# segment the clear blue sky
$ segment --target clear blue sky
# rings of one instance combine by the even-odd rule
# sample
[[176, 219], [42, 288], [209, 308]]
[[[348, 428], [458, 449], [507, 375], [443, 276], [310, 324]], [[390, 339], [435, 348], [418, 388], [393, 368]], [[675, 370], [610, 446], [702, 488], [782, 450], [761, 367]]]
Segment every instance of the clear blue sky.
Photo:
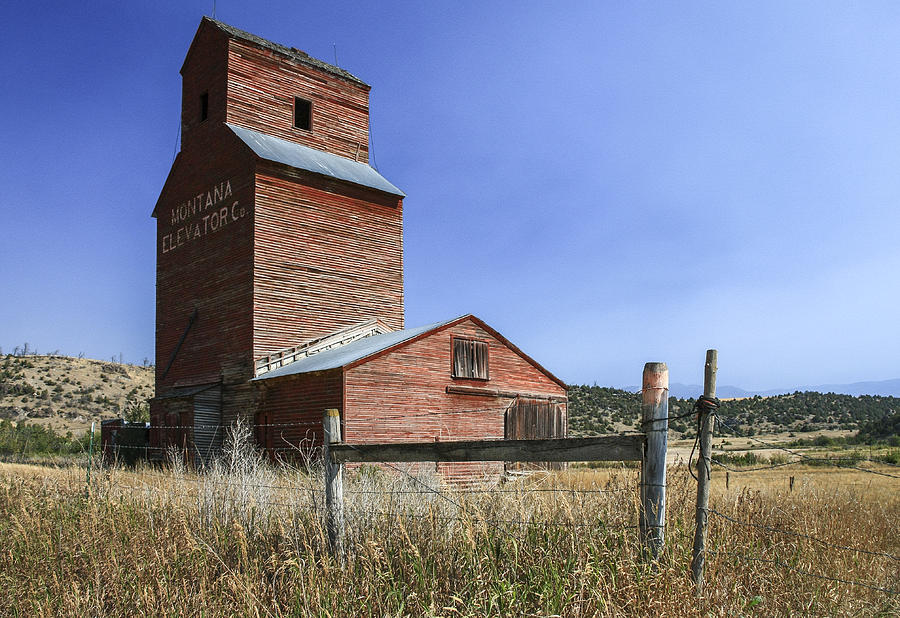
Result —
[[[414, 326], [470, 312], [483, 318], [566, 381], [614, 385], [637, 384], [644, 361], [667, 361], [673, 382], [698, 383], [707, 347], [720, 350], [720, 383], [758, 389], [900, 377], [898, 311], [900, 304], [900, 5], [890, 2], [619, 3], [467, 2], [370, 3], [218, 0], [216, 16], [227, 23], [321, 58], [339, 64], [373, 85], [371, 105], [374, 155], [378, 170], [405, 191], [406, 324]], [[3, 61], [0, 65], [3, 164], [0, 168], [0, 345], [5, 353], [24, 342], [51, 351], [139, 362], [153, 356], [155, 227], [150, 214], [174, 156], [180, 109], [180, 66], [202, 14], [212, 14], [213, 0], [201, 2], [5, 2], [0, 9]]]

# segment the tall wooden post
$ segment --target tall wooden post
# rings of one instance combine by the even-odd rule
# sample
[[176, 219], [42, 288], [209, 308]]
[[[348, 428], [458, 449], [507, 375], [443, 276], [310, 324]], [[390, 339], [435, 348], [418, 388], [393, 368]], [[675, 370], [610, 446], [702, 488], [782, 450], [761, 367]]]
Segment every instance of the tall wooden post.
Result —
[[323, 442], [323, 450], [325, 485], [326, 529], [330, 546], [335, 559], [341, 564], [344, 560], [344, 525], [343, 492], [343, 463], [332, 463], [330, 444], [341, 442], [340, 413], [338, 409], [328, 409], [324, 411], [323, 426], [324, 431]]
[[[696, 471], [698, 480], [696, 504], [696, 523], [691, 563], [692, 579], [696, 587], [695, 592], [699, 595], [702, 591], [708, 516], [709, 486], [711, 467], [712, 416], [709, 406], [699, 405], [699, 447], [700, 451], [696, 466]], [[717, 350], [707, 350], [704, 377], [704, 397], [715, 400], [716, 393]]]
[[664, 548], [666, 515], [665, 509], [667, 432], [668, 424], [668, 390], [669, 384], [668, 371], [666, 363], [646, 363], [643, 371], [642, 390], [642, 429], [647, 435], [641, 471], [641, 483], [640, 526], [642, 541], [655, 560]]

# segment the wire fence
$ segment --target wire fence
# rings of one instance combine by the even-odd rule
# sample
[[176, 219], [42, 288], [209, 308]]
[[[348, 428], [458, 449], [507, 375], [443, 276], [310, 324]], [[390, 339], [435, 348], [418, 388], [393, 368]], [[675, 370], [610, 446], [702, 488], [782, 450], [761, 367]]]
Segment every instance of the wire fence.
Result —
[[[522, 528], [622, 531], [635, 530], [636, 504], [637, 478], [602, 486], [579, 487], [551, 484], [565, 478], [564, 474], [548, 472], [543, 480], [528, 479], [500, 486], [443, 486], [433, 478], [422, 477], [420, 471], [386, 462], [381, 465], [403, 481], [391, 481], [350, 483], [345, 490], [351, 514], [361, 519], [379, 517], [386, 520], [407, 519], [444, 525], [450, 522], [484, 525], [494, 533], [519, 538]], [[153, 496], [163, 500], [171, 490], [173, 477], [183, 495], [198, 501], [226, 501], [235, 496], [252, 494], [255, 506], [293, 510], [306, 509], [319, 514], [323, 509], [323, 482], [316, 472], [300, 471], [265, 478], [217, 473], [193, 474], [146, 470], [132, 476], [111, 472], [99, 475], [93, 486], [109, 492], [120, 491], [138, 499]], [[766, 535], [760, 548], [776, 551], [780, 546], [775, 538], [810, 543], [830, 550], [889, 562], [895, 569], [900, 557], [896, 552], [832, 542], [798, 525], [788, 527], [768, 525], [712, 506], [705, 513], [719, 524], [718, 531], [731, 527], [747, 529]], [[708, 556], [770, 565], [801, 576], [869, 589], [890, 595], [898, 595], [898, 585], [886, 585], [823, 573], [797, 564], [795, 544], [783, 549], [794, 552], [790, 560], [777, 555], [756, 555], [729, 545], [724, 537], [705, 552]], [[736, 466], [712, 457], [709, 463], [735, 473], [756, 473], [809, 464], [876, 476], [890, 483], [900, 475], [858, 465], [858, 459], [839, 457], [814, 457], [762, 438], [747, 436], [750, 441], [792, 456], [791, 461], [755, 466]], [[506, 411], [509, 405], [461, 410], [385, 416], [378, 421]], [[247, 425], [248, 431], [273, 428], [304, 428], [316, 434], [322, 429], [321, 421], [300, 421], [287, 423], [266, 423]], [[506, 513], [490, 504], [499, 496], [519, 498], [528, 504], [528, 510]], [[168, 446], [115, 445], [116, 449], [169, 452]], [[74, 479], [56, 484], [56, 491], [71, 491], [79, 482]], [[287, 446], [268, 449], [275, 452], [298, 451], [303, 445], [289, 442]], [[160, 425], [148, 429], [197, 429], [200, 425]], [[733, 430], [737, 427], [720, 410], [716, 421]], [[673, 467], [670, 476], [692, 471], [692, 457], [685, 468]], [[607, 505], [620, 511], [596, 509], [596, 501], [613, 500]], [[692, 411], [664, 419], [684, 419], [696, 413]], [[847, 522], [848, 526], [861, 525], [865, 522]]]
[[[828, 541], [810, 533], [787, 529], [737, 518], [712, 507], [705, 509], [707, 517], [711, 516], [725, 526], [741, 527], [770, 534], [768, 547], [775, 548], [774, 537], [786, 537], [798, 541], [806, 541], [831, 550], [890, 561], [896, 569], [896, 563], [900, 562], [900, 555], [890, 552], [847, 545]], [[775, 470], [789, 466], [804, 465], [832, 467], [857, 473], [877, 476], [886, 479], [900, 479], [898, 475], [870, 468], [865, 468], [855, 465], [859, 460], [855, 458], [837, 457], [812, 457], [764, 439], [748, 435], [748, 439], [770, 449], [788, 453], [794, 460], [758, 466], [741, 467], [730, 465], [711, 457], [709, 463], [739, 474]], [[793, 552], [791, 561], [776, 557], [764, 557], [741, 552], [729, 547], [723, 538], [717, 548], [705, 550], [706, 555], [738, 559], [750, 563], [766, 563], [805, 577], [866, 588], [894, 596], [900, 594], [900, 589], [895, 584], [889, 587], [855, 579], [830, 575], [797, 566], [796, 548], [788, 548]], [[715, 421], [733, 430], [738, 429], [733, 423], [716, 413]], [[900, 580], [900, 574], [895, 572], [894, 581]], [[847, 521], [848, 526], [860, 525]], [[889, 465], [891, 462], [877, 462]], [[688, 468], [692, 467], [689, 459]]]

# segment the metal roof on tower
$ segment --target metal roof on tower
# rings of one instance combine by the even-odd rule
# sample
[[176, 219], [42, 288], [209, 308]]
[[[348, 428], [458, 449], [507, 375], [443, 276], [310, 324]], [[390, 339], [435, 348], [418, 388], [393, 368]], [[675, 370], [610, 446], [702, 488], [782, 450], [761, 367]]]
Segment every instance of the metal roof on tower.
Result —
[[371, 188], [401, 197], [406, 197], [403, 192], [387, 180], [370, 165], [330, 153], [228, 123], [229, 129], [260, 158], [358, 185]]

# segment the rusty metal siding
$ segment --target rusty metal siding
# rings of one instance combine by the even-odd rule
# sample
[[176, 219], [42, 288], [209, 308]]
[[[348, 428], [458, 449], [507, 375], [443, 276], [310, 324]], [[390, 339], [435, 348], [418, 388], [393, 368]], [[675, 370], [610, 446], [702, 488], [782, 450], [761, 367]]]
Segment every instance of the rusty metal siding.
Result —
[[[369, 98], [368, 87], [313, 68], [246, 41], [233, 39], [228, 41], [228, 99], [227, 122], [359, 161], [368, 162]], [[293, 128], [293, 113], [294, 97], [300, 97], [312, 102], [312, 127], [309, 131]]]
[[403, 285], [402, 202], [398, 198], [318, 181], [287, 170], [272, 170], [257, 173], [256, 188], [254, 281], [255, 299], [253, 354], [257, 357], [360, 322], [368, 318], [377, 318], [393, 329], [403, 328]]

